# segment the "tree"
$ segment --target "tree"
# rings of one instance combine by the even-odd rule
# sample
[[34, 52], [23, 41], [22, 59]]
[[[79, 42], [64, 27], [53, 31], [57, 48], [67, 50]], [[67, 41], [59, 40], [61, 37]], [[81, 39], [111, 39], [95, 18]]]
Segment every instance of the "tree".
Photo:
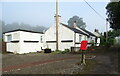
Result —
[[108, 17], [107, 20], [110, 24], [110, 28], [117, 30], [120, 29], [120, 1], [118, 2], [111, 2], [106, 6], [107, 12], [108, 13], [106, 13]]
[[109, 46], [114, 45], [115, 41], [115, 37], [116, 37], [120, 36], [120, 30], [109, 30], [108, 33], [108, 38], [106, 43], [106, 33], [105, 31], [103, 36], [101, 36], [101, 45]]
[[69, 26], [73, 26], [76, 21], [76, 25], [80, 28], [84, 28], [85, 30], [86, 26], [85, 22], [83, 22], [83, 18], [79, 18], [78, 16], [74, 16], [68, 20], [68, 24]]

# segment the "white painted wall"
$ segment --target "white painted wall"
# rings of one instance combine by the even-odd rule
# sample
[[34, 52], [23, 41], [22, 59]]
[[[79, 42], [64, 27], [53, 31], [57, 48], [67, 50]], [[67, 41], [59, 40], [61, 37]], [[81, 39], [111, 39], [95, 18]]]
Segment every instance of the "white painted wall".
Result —
[[[10, 35], [12, 35], [12, 41], [16, 40], [20, 40], [20, 31], [16, 31], [14, 32], [5, 33], [4, 36], [4, 42], [9, 42], [7, 40], [7, 36]], [[13, 36], [14, 36], [14, 37], [13, 38]]]
[[[10, 43], [12, 42], [7, 43], [7, 51], [18, 53], [22, 54], [23, 53], [35, 52], [43, 50], [40, 48], [42, 47], [43, 49], [48, 48], [52, 49], [52, 51], [55, 51], [56, 49], [56, 42], [48, 43], [45, 41], [56, 41], [56, 26], [53, 26], [49, 28], [45, 33], [45, 34], [38, 33], [34, 33], [22, 31], [11, 32], [9, 33], [5, 33], [5, 42], [7, 42], [7, 35], [12, 35], [12, 41], [16, 40], [20, 40], [19, 41], [18, 43]], [[76, 33], [68, 28], [60, 24], [59, 23], [58, 32], [58, 45], [59, 50], [64, 51], [66, 49], [70, 49], [72, 47], [80, 47], [80, 44], [74, 44], [76, 43], [80, 43], [80, 39], [79, 35], [81, 35], [81, 41], [84, 40], [88, 40], [88, 42], [91, 42], [93, 40], [95, 43], [95, 38], [94, 36], [90, 36], [89, 38], [86, 36], [82, 34]], [[64, 40], [71, 40], [74, 42], [60, 42]], [[38, 41], [37, 43], [27, 42], [23, 42], [26, 41]], [[41, 35], [43, 37], [43, 41], [41, 44]], [[100, 43], [100, 39], [99, 37], [97, 41]]]
[[6, 44], [7, 48], [6, 46], [7, 49], [5, 49], [9, 52], [18, 53], [20, 52], [20, 43], [8, 43]]
[[[93, 40], [95, 43], [95, 37], [94, 36], [90, 36], [89, 38], [85, 35], [73, 32], [73, 31], [66, 27], [60, 24], [59, 23], [58, 32], [58, 42], [59, 50], [63, 50], [62, 51], [66, 49], [70, 49], [72, 47], [80, 47], [80, 44], [74, 44], [76, 43], [80, 43], [80, 42], [84, 40], [88, 40], [88, 42], [91, 42]], [[48, 41], [56, 41], [56, 26], [53, 26], [49, 28], [45, 33], [45, 42]], [[51, 51], [55, 51], [56, 49], [56, 42], [51, 42], [53, 43], [45, 43], [46, 47], [44, 48], [49, 48], [53, 50]], [[73, 42], [60, 42], [63, 40], [73, 40]], [[79, 35], [81, 35], [81, 41], [80, 40]], [[76, 39], [74, 39], [75, 36]]]
[[[68, 28], [64, 27], [66, 26], [60, 25], [59, 26], [59, 49], [63, 51], [66, 49], [69, 49], [74, 46], [74, 32]], [[73, 42], [60, 42], [64, 40], [73, 40]]]
[[94, 33], [97, 37], [97, 42], [96, 46], [99, 46], [100, 44], [100, 38], [101, 34], [97, 32], [94, 32]]
[[20, 46], [19, 48], [20, 44], [21, 43], [12, 43], [7, 41], [7, 36], [10, 35], [12, 36], [12, 41], [19, 40], [20, 40], [20, 31], [16, 31], [16, 32], [5, 33], [4, 36], [4, 42], [7, 42], [6, 46], [6, 50], [9, 52], [14, 52], [15, 53], [19, 51], [20, 51]]
[[[43, 48], [44, 39], [44, 35], [39, 33], [35, 33], [22, 31], [17, 31], [15, 32], [5, 33], [5, 42], [7, 42], [7, 43], [7, 51], [21, 54], [25, 53], [34, 52], [41, 51], [42, 50], [41, 47]], [[15, 43], [11, 42], [8, 42], [7, 41], [7, 35], [12, 35], [12, 41], [19, 40], [19, 42]], [[28, 42], [24, 42], [24, 40], [27, 41], [40, 41], [36, 43]], [[41, 43], [41, 36], [43, 36], [43, 43]]]
[[[44, 39], [44, 35], [39, 33], [34, 33], [21, 31], [20, 34], [20, 48], [21, 46], [20, 51], [21, 49], [20, 53], [26, 53], [33, 52], [42, 51], [41, 46], [43, 48]], [[38, 42], [34, 42], [36, 43], [32, 42], [23, 42], [26, 41], [40, 41]], [[41, 35], [43, 37], [43, 41], [41, 44], [41, 37], [40, 39]], [[27, 47], [27, 48], [26, 49], [26, 47]]]
[[99, 46], [100, 44], [100, 38], [97, 38], [97, 42], [96, 46]]
[[[88, 41], [88, 43], [91, 43], [93, 40], [95, 43], [95, 37], [93, 36], [88, 37], [84, 35], [82, 38], [83, 41], [84, 39]], [[97, 41], [98, 45], [97, 43], [96, 46], [99, 46], [100, 42], [100, 36], [102, 36], [98, 33], [96, 32], [92, 33], [96, 36], [97, 36]], [[88, 35], [90, 35], [84, 31], [76, 26], [75, 28], [83, 32]], [[92, 45], [87, 45], [90, 46]], [[85, 37], [87, 38], [84, 38]]]
[[[80, 44], [75, 44], [75, 47], [80, 47], [81, 43], [80, 45], [81, 41], [86, 40], [87, 40], [87, 36], [86, 36], [82, 34], [76, 33], [76, 41], [75, 42]], [[81, 35], [81, 39], [80, 37]]]
[[[67, 49], [70, 49], [71, 46], [74, 46], [74, 42], [73, 44], [74, 40], [74, 32], [64, 26], [60, 24], [59, 23], [58, 31], [58, 35], [59, 33], [58, 38], [58, 42], [59, 48], [58, 46], [59, 50], [65, 51], [63, 50]], [[45, 33], [45, 41], [56, 41], [56, 26], [53, 26], [49, 28]], [[56, 50], [56, 42], [52, 43], [46, 43], [46, 49], [48, 45], [48, 48], [51, 48], [53, 52], [54, 51]], [[60, 42], [63, 40], [73, 40], [73, 42]]]
[[56, 31], [55, 26], [53, 26], [49, 28], [45, 33], [45, 48], [50, 48], [54, 51], [56, 48], [56, 43], [55, 42], [53, 43], [46, 43], [46, 41], [56, 41]]

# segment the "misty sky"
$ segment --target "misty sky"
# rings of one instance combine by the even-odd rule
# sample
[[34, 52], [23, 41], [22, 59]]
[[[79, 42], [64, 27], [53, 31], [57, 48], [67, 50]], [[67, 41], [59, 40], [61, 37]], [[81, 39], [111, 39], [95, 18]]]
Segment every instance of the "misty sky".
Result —
[[[0, 12], [0, 19], [2, 19], [6, 24], [10, 24], [14, 22], [16, 22], [21, 23], [21, 22], [35, 26], [38, 25], [42, 25], [48, 27], [52, 26], [53, 25], [54, 25], [55, 6], [55, 2], [2, 2], [4, 3], [0, 3], [0, 10], [2, 10], [2, 12]], [[109, 2], [89, 2], [90, 5], [98, 12], [104, 17], [104, 19], [100, 18], [85, 2], [60, 2], [59, 5], [59, 15], [61, 15], [61, 22], [67, 24], [67, 22], [72, 16], [76, 15], [83, 18], [84, 22], [86, 22], [87, 28], [85, 28], [91, 31], [92, 31], [96, 28], [99, 29], [100, 32], [104, 32], [105, 30], [106, 21], [105, 23], [106, 14], [106, 10], [105, 8], [108, 3]]]

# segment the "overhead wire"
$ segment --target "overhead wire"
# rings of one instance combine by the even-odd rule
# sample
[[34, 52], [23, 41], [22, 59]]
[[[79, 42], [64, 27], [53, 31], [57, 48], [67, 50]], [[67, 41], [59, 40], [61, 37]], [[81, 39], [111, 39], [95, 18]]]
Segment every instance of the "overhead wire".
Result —
[[105, 20], [105, 18], [94, 9], [86, 0], [84, 0], [87, 5], [99, 16], [103, 19]]

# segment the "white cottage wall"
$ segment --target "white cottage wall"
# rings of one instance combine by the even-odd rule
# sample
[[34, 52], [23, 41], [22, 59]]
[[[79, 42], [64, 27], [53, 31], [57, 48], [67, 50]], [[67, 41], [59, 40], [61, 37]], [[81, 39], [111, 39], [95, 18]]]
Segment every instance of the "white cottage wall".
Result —
[[[73, 44], [74, 40], [74, 32], [68, 28], [60, 24], [59, 23], [58, 32], [58, 46], [59, 50], [64, 51], [66, 49], [70, 49], [71, 46], [74, 46], [74, 42]], [[56, 26], [53, 26], [49, 28], [45, 33], [45, 34], [46, 48], [51, 48], [53, 52], [54, 51], [56, 50]], [[65, 41], [70, 41], [68, 40], [72, 40], [72, 42], [67, 42]], [[66, 42], [61, 42], [64, 41]]]
[[6, 44], [7, 47], [6, 46], [8, 53], [9, 52], [18, 53], [20, 50], [20, 46], [19, 48], [20, 44], [21, 43], [7, 43], [7, 46]]
[[10, 35], [11, 35], [11, 41], [15, 41], [18, 40], [19, 41], [20, 40], [20, 36], [18, 35], [20, 35], [20, 31], [16, 31], [16, 32], [5, 33], [4, 37], [5, 35], [4, 39], [5, 37], [4, 41], [7, 42], [6, 47], [6, 51], [11, 52], [12, 52], [16, 53], [20, 51], [20, 46], [19, 48], [20, 44], [19, 42], [17, 43], [12, 43], [7, 40], [7, 36]]
[[56, 50], [56, 27], [54, 26], [50, 27], [45, 33], [45, 48], [51, 48], [53, 52], [54, 51]]
[[[41, 51], [43, 47], [44, 39], [44, 35], [40, 33], [36, 33], [23, 31], [15, 31], [13, 32], [5, 33], [4, 37], [5, 35], [4, 39], [5, 37], [5, 42], [7, 42], [7, 51], [21, 54], [25, 53], [34, 52]], [[10, 36], [11, 34], [11, 38], [9, 39], [12, 39], [8, 41], [8, 37], [6, 36]], [[42, 43], [41, 40], [41, 35], [42, 37]], [[23, 42], [26, 41], [28, 42]], [[16, 42], [17, 41], [19, 42]]]
[[[44, 41], [41, 42], [41, 38], [40, 39], [41, 35], [43, 39], [42, 40], [44, 40], [44, 38], [43, 34], [38, 33], [34, 33], [21, 31], [20, 34], [20, 52], [18, 53], [26, 53], [33, 52], [42, 51], [43, 45], [43, 43]], [[25, 42], [26, 41], [28, 42]]]
[[5, 35], [4, 39], [5, 37], [4, 41], [7, 42], [8, 42], [7, 37], [9, 35], [13, 36], [12, 37], [11, 41], [20, 40], [20, 36], [18, 35], [20, 35], [20, 31], [15, 31], [17, 32], [13, 32], [5, 33], [4, 37]]
[[59, 49], [63, 51], [66, 49], [69, 49], [74, 46], [74, 32], [68, 28], [62, 25], [59, 25], [59, 38], [58, 36], [59, 40]]
[[82, 34], [76, 33], [76, 39], [75, 44], [76, 42], [75, 47], [80, 47], [80, 42], [84, 40], [87, 40], [87, 36], [86, 36]]
[[100, 38], [97, 38], [97, 42], [96, 46], [99, 46], [100, 44]]

